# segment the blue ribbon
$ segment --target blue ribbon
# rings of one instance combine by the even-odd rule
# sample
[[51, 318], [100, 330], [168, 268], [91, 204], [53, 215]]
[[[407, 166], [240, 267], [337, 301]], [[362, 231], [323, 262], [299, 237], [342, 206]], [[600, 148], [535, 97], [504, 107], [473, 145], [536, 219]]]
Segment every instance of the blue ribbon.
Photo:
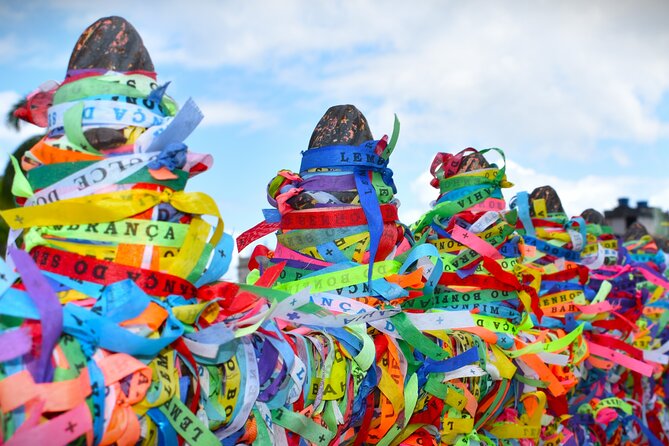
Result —
[[267, 223], [279, 223], [281, 220], [281, 216], [280, 212], [276, 209], [271, 208], [273, 209], [263, 209], [262, 211], [264, 218]]
[[451, 358], [441, 361], [436, 361], [426, 358], [423, 366], [422, 367], [425, 371], [429, 373], [450, 372], [479, 361], [479, 352], [477, 347], [472, 347], [464, 352]]
[[[520, 192], [516, 195], [516, 199], [513, 203], [517, 207], [518, 211], [518, 215], [528, 236], [535, 237], [536, 235], [535, 229], [531, 220], [529, 208], [529, 196], [527, 192], [523, 191], [524, 192]], [[513, 208], [513, 204], [511, 207]]]
[[147, 100], [153, 101], [157, 104], [161, 103], [164, 95], [165, 95], [167, 87], [170, 85], [171, 81], [169, 81], [164, 84], [151, 91], [147, 98]]
[[545, 253], [556, 257], [560, 257], [573, 262], [577, 262], [580, 261], [580, 253], [572, 250], [570, 250], [553, 245], [544, 241], [528, 235], [524, 237], [524, 242], [528, 245], [535, 246], [539, 250]]
[[380, 172], [387, 167], [388, 161], [375, 153], [374, 151], [379, 141], [370, 140], [363, 143], [359, 146], [341, 145], [337, 145], [311, 149], [302, 152], [302, 160], [300, 168], [300, 175], [305, 174], [307, 170], [315, 168], [335, 168], [350, 171], [360, 169], [376, 171]]
[[29, 297], [26, 292], [13, 288], [8, 288], [0, 297], [0, 315], [4, 315], [28, 319], [40, 320], [40, 316], [37, 310], [35, 303]]
[[43, 270], [42, 274], [46, 277], [53, 289], [57, 292], [69, 290], [75, 290], [81, 292], [81, 293], [94, 298], [99, 298], [105, 288], [105, 285], [85, 281], [72, 278]]
[[96, 361], [91, 359], [87, 364], [87, 369], [92, 390], [91, 394], [91, 398], [94, 410], [93, 415], [93, 427], [95, 443], [97, 445], [101, 440], [104, 434], [104, 422], [105, 394], [105, 388], [104, 377]]
[[228, 269], [232, 259], [234, 250], [234, 241], [231, 235], [224, 233], [219, 243], [214, 249], [214, 253], [211, 261], [207, 269], [194, 285], [199, 288], [204, 285], [215, 281], [222, 277]]
[[316, 248], [319, 253], [325, 261], [332, 263], [337, 263], [349, 261], [342, 252], [336, 245], [333, 241], [331, 241], [320, 245], [319, 244]]
[[[134, 356], [152, 358], [161, 350], [178, 338], [184, 332], [184, 327], [173, 314], [170, 308], [165, 306], [162, 302], [150, 298], [130, 281], [124, 281], [109, 286], [103, 296], [103, 301], [111, 293], [115, 293], [114, 288], [118, 286], [127, 291], [121, 296], [114, 295], [115, 303], [103, 302], [95, 310], [91, 311], [70, 303], [64, 307], [64, 324], [63, 331], [76, 337], [82, 342], [82, 347], [94, 348], [98, 346], [116, 352], [123, 352]], [[169, 312], [161, 338], [155, 339], [149, 339], [135, 334], [118, 325], [116, 321], [131, 318], [136, 314], [137, 309], [141, 307], [145, 308], [152, 301], [164, 307]], [[123, 316], [113, 310], [127, 305], [132, 311]], [[111, 318], [101, 309], [110, 308]], [[126, 282], [132, 283], [135, 288], [129, 287]]]
[[163, 151], [161, 150], [175, 141], [183, 141], [188, 137], [201, 121], [204, 116], [193, 100], [190, 97], [173, 119], [163, 128], [158, 128], [155, 137], [145, 151], [150, 152]]
[[177, 433], [171, 425], [167, 417], [157, 408], [152, 408], [146, 414], [151, 418], [158, 428], [158, 446], [178, 446]]
[[623, 420], [623, 422], [633, 421], [637, 423], [641, 430], [648, 440], [649, 444], [652, 446], [662, 446], [663, 444], [654, 434], [654, 433], [647, 428], [639, 418], [634, 415], [627, 415]]
[[168, 144], [162, 148], [157, 158], [151, 161], [147, 166], [151, 169], [158, 169], [165, 167], [171, 171], [181, 168], [186, 164], [186, 154], [187, 146], [181, 142], [174, 142]]
[[437, 260], [431, 274], [424, 285], [423, 292], [426, 295], [431, 293], [437, 285], [443, 271], [443, 263], [436, 247], [431, 244], [420, 244], [411, 248], [404, 262], [400, 268], [399, 274], [403, 274], [410, 266], [422, 257], [431, 257]]

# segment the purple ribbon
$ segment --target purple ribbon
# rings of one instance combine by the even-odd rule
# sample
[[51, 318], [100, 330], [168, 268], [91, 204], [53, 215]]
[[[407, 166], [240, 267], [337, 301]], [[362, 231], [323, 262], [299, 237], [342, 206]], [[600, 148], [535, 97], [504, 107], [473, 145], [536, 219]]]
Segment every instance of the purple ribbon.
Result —
[[9, 252], [20, 275], [28, 295], [34, 302], [38, 312], [42, 328], [42, 344], [39, 350], [39, 356], [29, 361], [27, 367], [36, 383], [51, 382], [53, 377], [53, 367], [51, 363], [52, 352], [61, 334], [63, 326], [63, 314], [62, 307], [58, 298], [30, 256], [25, 252], [12, 247]]
[[271, 345], [268, 341], [263, 347], [262, 353], [258, 356], [258, 362], [259, 382], [261, 385], [269, 379], [271, 375], [274, 370], [278, 357], [278, 351]]
[[30, 352], [32, 345], [32, 339], [24, 329], [19, 328], [7, 331], [1, 334], [0, 335], [0, 343], [3, 347], [0, 350], [0, 362], [8, 361], [22, 356]]
[[354, 176], [350, 174], [345, 175], [320, 175], [311, 177], [302, 181], [299, 185], [304, 191], [348, 191], [357, 189]]
[[263, 402], [267, 402], [273, 398], [278, 392], [280, 387], [284, 381], [284, 380], [287, 375], [287, 370], [285, 364], [283, 364], [278, 376], [273, 379], [271, 384], [258, 395], [258, 400]]

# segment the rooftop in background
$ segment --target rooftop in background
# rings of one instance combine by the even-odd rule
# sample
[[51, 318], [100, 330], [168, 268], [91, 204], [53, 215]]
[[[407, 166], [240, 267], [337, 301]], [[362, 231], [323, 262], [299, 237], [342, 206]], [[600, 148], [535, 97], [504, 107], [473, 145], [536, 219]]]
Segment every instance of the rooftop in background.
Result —
[[631, 207], [628, 198], [618, 198], [618, 206], [611, 210], [604, 211], [604, 213], [607, 224], [612, 227], [614, 234], [622, 236], [631, 225], [638, 222], [644, 226], [652, 236], [666, 237], [669, 236], [669, 225], [666, 224], [669, 222], [669, 213], [659, 208], [649, 206], [647, 201], [638, 201], [635, 207]]

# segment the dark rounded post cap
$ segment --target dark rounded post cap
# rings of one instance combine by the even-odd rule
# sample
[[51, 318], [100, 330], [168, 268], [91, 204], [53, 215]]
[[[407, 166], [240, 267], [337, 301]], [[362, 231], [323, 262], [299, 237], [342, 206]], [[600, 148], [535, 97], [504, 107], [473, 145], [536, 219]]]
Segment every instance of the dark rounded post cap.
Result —
[[124, 18], [116, 16], [112, 16], [99, 19], [89, 26], [82, 34], [75, 45], [68, 64], [68, 70], [93, 69], [104, 69], [122, 72], [139, 70], [153, 72], [154, 66], [149, 54], [143, 43], [142, 38], [134, 27]]
[[458, 168], [458, 173], [472, 172], [473, 171], [490, 168], [490, 165], [483, 155], [477, 152], [463, 156], [460, 166]]
[[[546, 204], [546, 212], [550, 214], [555, 213], [560, 213], [564, 214], [564, 210], [560, 199], [557, 193], [554, 188], [549, 185], [539, 187], [535, 188], [530, 195], [530, 202], [539, 199], [544, 199]], [[534, 211], [533, 206], [530, 206], [530, 212], [534, 217]]]
[[349, 145], [356, 146], [373, 139], [368, 123], [364, 115], [353, 105], [348, 104], [346, 105], [338, 105], [330, 107], [325, 113], [316, 126], [309, 141], [309, 149], [329, 146], [334, 145]]
[[591, 208], [588, 208], [581, 213], [581, 217], [583, 217], [586, 223], [594, 224], [599, 225], [603, 225], [605, 221], [605, 216], [598, 211]]
[[627, 229], [623, 237], [625, 242], [629, 241], [640, 240], [644, 236], [649, 235], [647, 228], [642, 224], [638, 222], [633, 222]]

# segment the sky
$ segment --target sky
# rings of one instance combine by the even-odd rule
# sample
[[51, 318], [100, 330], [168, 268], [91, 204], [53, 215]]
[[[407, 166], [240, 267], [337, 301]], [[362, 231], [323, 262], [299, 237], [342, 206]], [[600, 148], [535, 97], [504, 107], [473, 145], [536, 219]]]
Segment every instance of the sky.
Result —
[[[191, 96], [206, 114], [204, 120], [186, 142], [192, 151], [214, 154], [214, 168], [189, 182], [188, 190], [206, 192], [218, 202], [228, 232], [237, 235], [262, 220], [266, 186], [279, 169], [299, 170], [301, 151], [306, 149], [312, 130], [329, 105], [354, 104], [366, 115], [375, 139], [391, 133], [395, 113], [401, 122], [401, 134], [390, 164], [398, 190], [401, 221], [411, 223], [427, 210], [438, 194], [429, 184], [429, 165], [438, 152], [455, 153], [467, 147], [502, 149], [506, 155], [508, 179], [517, 185], [504, 193], [508, 199], [520, 191], [548, 184], [557, 189], [567, 213], [573, 216], [590, 207], [601, 211], [615, 207], [618, 197], [649, 201], [650, 205], [669, 210], [669, 26], [669, 1], [649, 1], [397, 1], [316, 2], [307, 0], [257, 1], [115, 1], [111, 2], [3, 0], [0, 6], [0, 117], [14, 102], [47, 80], [62, 81], [72, 49], [80, 33], [100, 16], [122, 15], [139, 30], [162, 82], [171, 81], [168, 93], [182, 104]], [[39, 130], [26, 125], [18, 134], [0, 123], [0, 153], [11, 152], [27, 136]]]

